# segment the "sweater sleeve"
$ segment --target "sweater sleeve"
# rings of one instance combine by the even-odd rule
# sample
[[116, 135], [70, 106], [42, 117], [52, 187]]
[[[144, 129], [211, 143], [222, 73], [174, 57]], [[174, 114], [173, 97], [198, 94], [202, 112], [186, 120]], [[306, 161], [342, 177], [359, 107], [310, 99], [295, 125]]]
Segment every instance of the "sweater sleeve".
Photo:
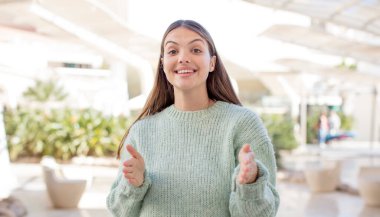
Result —
[[[260, 118], [254, 112], [248, 111], [239, 121], [235, 128], [234, 146], [235, 154], [235, 163], [236, 167], [232, 177], [232, 188], [229, 207], [232, 217], [272, 217], [276, 215], [279, 205], [279, 196], [275, 186], [276, 186], [276, 166], [273, 146], [271, 143], [266, 130]], [[259, 170], [257, 181], [251, 184], [239, 184], [236, 180], [240, 167], [238, 160], [238, 154], [242, 146], [247, 143], [250, 144], [252, 149], [255, 153], [255, 159]]]
[[125, 150], [126, 144], [132, 144], [135, 148], [135, 142], [132, 137], [133, 137], [132, 130], [131, 130], [123, 146], [121, 153], [120, 160], [120, 164], [116, 180], [112, 183], [111, 189], [107, 197], [107, 207], [114, 217], [122, 217], [126, 216], [131, 217], [138, 217], [140, 213], [141, 206], [144, 198], [151, 185], [151, 181], [146, 171], [144, 174], [144, 181], [143, 185], [139, 187], [135, 187], [128, 182], [124, 176], [122, 171], [123, 167], [122, 164], [125, 160], [130, 158], [129, 153]]

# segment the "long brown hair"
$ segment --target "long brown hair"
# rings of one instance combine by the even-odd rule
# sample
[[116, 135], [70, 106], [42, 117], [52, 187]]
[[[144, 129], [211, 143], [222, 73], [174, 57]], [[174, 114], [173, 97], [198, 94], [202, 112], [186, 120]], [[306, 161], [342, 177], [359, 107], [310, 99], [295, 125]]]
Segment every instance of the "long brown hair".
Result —
[[199, 34], [207, 42], [210, 55], [212, 56], [216, 56], [216, 64], [213, 73], [209, 73], [206, 83], [207, 85], [207, 89], [208, 97], [213, 100], [222, 101], [232, 103], [240, 106], [241, 104], [232, 86], [226, 70], [216, 50], [215, 45], [211, 36], [205, 28], [195, 21], [189, 20], [179, 20], [172, 23], [167, 29], [162, 38], [160, 55], [154, 85], [142, 110], [142, 111], [137, 118], [125, 133], [119, 146], [117, 154], [117, 158], [120, 158], [121, 149], [130, 129], [134, 123], [143, 118], [158, 113], [174, 103], [174, 93], [173, 86], [168, 81], [164, 72], [161, 60], [164, 50], [164, 42], [167, 35], [173, 30], [180, 27], [186, 28]]

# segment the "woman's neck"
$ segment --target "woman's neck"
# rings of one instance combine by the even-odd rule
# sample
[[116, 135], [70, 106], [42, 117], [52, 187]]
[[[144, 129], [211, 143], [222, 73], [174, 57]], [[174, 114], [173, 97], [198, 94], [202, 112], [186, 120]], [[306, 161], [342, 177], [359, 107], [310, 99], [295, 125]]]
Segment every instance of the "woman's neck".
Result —
[[207, 94], [200, 95], [180, 94], [175, 94], [175, 100], [174, 104], [177, 109], [184, 111], [194, 111], [206, 109], [210, 107], [210, 106], [214, 104], [214, 101], [210, 99], [209, 98]]

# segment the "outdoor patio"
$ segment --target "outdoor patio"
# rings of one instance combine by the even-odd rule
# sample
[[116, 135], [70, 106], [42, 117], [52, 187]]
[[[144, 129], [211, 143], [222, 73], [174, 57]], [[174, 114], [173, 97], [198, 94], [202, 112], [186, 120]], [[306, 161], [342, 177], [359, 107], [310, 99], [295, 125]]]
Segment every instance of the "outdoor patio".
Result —
[[[221, 58], [243, 105], [259, 114], [263, 118], [276, 151], [281, 153], [283, 169], [277, 172], [277, 186], [281, 201], [277, 217], [380, 217], [380, 4], [380, 0], [342, 0], [336, 1], [314, 0], [284, 0], [280, 1], [262, 0], [195, 0], [185, 6], [173, 0], [154, 1], [146, 0], [83, 0], [69, 1], [47, 0], [0, 0], [0, 173], [0, 198], [7, 197], [15, 176], [17, 183], [11, 194], [26, 206], [28, 217], [112, 217], [106, 206], [106, 198], [117, 171], [117, 161], [112, 158], [125, 130], [142, 108], [153, 85], [160, 48], [160, 41], [167, 24], [179, 19], [192, 19], [205, 25], [215, 40]], [[48, 194], [52, 188], [45, 185], [43, 164], [25, 159], [43, 155], [53, 156], [57, 161], [79, 156], [101, 156], [81, 158], [59, 165], [74, 176], [91, 177], [91, 182], [76, 179], [80, 192], [70, 186], [55, 185], [55, 194], [60, 202], [75, 201], [82, 195], [77, 209], [56, 209]], [[336, 136], [333, 142], [322, 140], [321, 115], [325, 111], [339, 112], [339, 124], [328, 122], [329, 135]], [[332, 190], [317, 194], [310, 179], [323, 186], [332, 184]], [[363, 196], [362, 186], [367, 186], [366, 190], [377, 203], [378, 207], [366, 205], [368, 197]], [[376, 172], [362, 174], [364, 166], [376, 166]], [[324, 163], [333, 163], [333, 168], [326, 169]], [[90, 183], [82, 194], [85, 184]], [[40, 95], [47, 96], [42, 101]]]
[[[41, 164], [32, 163], [11, 163], [12, 170], [17, 177], [19, 186], [12, 194], [22, 201], [27, 208], [28, 212], [28, 217], [84, 217], [111, 216], [106, 207], [105, 202], [108, 191], [117, 171], [117, 167], [107, 166], [95, 166], [75, 164], [64, 165], [64, 168], [69, 171], [80, 171], [91, 174], [93, 177], [92, 186], [86, 190], [79, 204], [79, 209], [53, 209], [43, 181]], [[322, 216], [326, 217], [330, 216], [339, 217], [372, 217], [379, 216], [380, 211], [380, 207], [374, 207], [366, 206], [360, 196], [352, 192], [336, 191], [325, 193], [312, 193], [304, 182], [300, 181], [300, 178], [291, 180], [282, 178], [283, 170], [278, 174], [278, 187], [281, 197], [281, 205], [277, 216], [282, 217], [307, 217]], [[357, 187], [357, 172], [360, 165], [380, 165], [380, 149], [378, 145], [371, 151], [367, 148], [357, 148], [358, 144], [347, 142], [347, 143], [334, 145], [322, 150], [317, 147], [313, 146], [308, 147], [307, 151], [285, 156], [284, 161], [287, 167], [299, 174], [302, 174], [302, 170], [308, 162], [314, 162], [318, 159], [338, 159], [342, 160], [342, 165], [341, 178], [342, 182], [349, 185], [354, 189]]]
[[68, 165], [63, 166], [66, 169], [74, 169], [78, 171], [84, 171], [92, 174], [93, 178], [91, 186], [86, 190], [81, 199], [78, 209], [54, 209], [48, 196], [42, 174], [42, 169], [40, 164], [20, 163], [11, 164], [12, 169], [17, 177], [20, 187], [15, 190], [12, 195], [21, 200], [28, 210], [28, 217], [100, 217], [113, 216], [107, 211], [105, 201], [108, 190], [117, 171], [117, 168], [98, 166], [90, 166]]

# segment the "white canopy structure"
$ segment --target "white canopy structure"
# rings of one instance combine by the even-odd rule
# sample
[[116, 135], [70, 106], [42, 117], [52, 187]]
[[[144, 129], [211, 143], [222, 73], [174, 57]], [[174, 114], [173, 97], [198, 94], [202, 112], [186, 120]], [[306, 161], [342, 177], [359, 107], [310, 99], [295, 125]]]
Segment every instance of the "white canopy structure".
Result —
[[380, 45], [371, 44], [352, 40], [334, 35], [326, 31], [298, 26], [290, 25], [274, 25], [264, 32], [262, 35], [268, 37], [286, 42], [291, 43], [335, 55], [345, 57], [350, 57], [354, 58], [358, 60], [365, 61], [373, 64], [380, 65]]
[[[224, 30], [215, 36], [234, 37], [238, 35], [240, 41], [233, 39], [232, 44], [226, 47], [233, 51], [225, 54], [246, 65], [239, 65], [227, 60], [224, 61], [232, 77], [237, 80], [242, 95], [256, 99], [269, 92], [281, 99], [293, 99], [292, 106], [299, 109], [300, 90], [307, 89], [296, 86], [303, 82], [301, 74], [314, 73], [327, 78], [333, 75], [341, 81], [352, 80], [362, 84], [367, 81], [375, 85], [380, 63], [380, 29], [380, 18], [379, 1], [349, 0], [328, 1], [324, 0], [246, 0], [244, 1], [225, 1], [219, 5], [231, 5], [226, 9], [232, 12], [241, 3], [239, 14], [243, 17], [233, 16], [225, 20], [217, 16], [209, 16], [216, 19], [208, 24], [213, 24], [221, 20], [226, 23]], [[145, 8], [146, 1], [122, 0], [80, 0], [72, 1], [50, 0], [0, 0], [0, 42], [17, 41], [17, 38], [25, 38], [41, 46], [52, 47], [54, 55], [64, 55], [62, 46], [71, 49], [64, 58], [69, 59], [80, 52], [94, 53], [98, 52], [118, 61], [113, 68], [119, 74], [111, 81], [120, 86], [117, 93], [130, 88], [122, 86], [120, 81], [126, 79], [122, 73], [127, 65], [133, 68], [141, 84], [136, 85], [143, 90], [136, 94], [114, 96], [114, 98], [134, 98], [130, 103], [135, 108], [140, 107], [150, 88], [158, 58], [159, 41], [138, 33], [128, 26], [127, 17], [133, 12], [133, 7], [139, 4], [141, 9]], [[305, 61], [314, 57], [316, 52], [321, 55], [353, 59], [360, 72], [341, 70], [337, 72], [335, 67], [327, 64], [320, 59], [313, 63]], [[298, 13], [302, 15], [282, 17], [276, 20], [268, 16], [281, 14], [272, 12], [283, 11]], [[295, 55], [300, 49], [282, 49], [285, 43], [297, 44], [302, 51]], [[374, 66], [376, 72], [370, 75], [363, 67], [364, 63]], [[235, 27], [237, 22], [248, 31], [241, 34]], [[0, 76], [2, 71], [10, 72], [2, 62], [0, 57]], [[266, 64], [272, 62], [281, 67], [266, 69]], [[263, 36], [254, 44], [246, 40], [255, 40], [255, 36]], [[110, 92], [101, 90], [103, 98]], [[257, 91], [258, 87], [269, 91], [264, 92]], [[267, 38], [283, 41], [269, 44], [274, 41]], [[310, 53], [309, 58], [300, 59]], [[106, 86], [100, 81], [95, 81], [101, 85]], [[158, 11], [154, 17], [161, 16]], [[144, 28], [150, 22], [144, 22]], [[287, 52], [293, 53], [286, 57]], [[257, 14], [257, 17], [247, 15]], [[162, 4], [170, 3], [166, 0]], [[252, 97], [255, 93], [259, 97]], [[156, 2], [154, 6], [161, 5]], [[28, 76], [35, 75], [31, 72]], [[84, 94], [83, 99], [88, 97]]]
[[327, 0], [245, 0], [245, 1], [268, 7], [278, 10], [284, 10], [302, 14], [325, 23], [332, 23], [350, 28], [351, 28], [377, 35], [380, 35], [380, 1], [376, 0], [335, 0], [331, 1]]

